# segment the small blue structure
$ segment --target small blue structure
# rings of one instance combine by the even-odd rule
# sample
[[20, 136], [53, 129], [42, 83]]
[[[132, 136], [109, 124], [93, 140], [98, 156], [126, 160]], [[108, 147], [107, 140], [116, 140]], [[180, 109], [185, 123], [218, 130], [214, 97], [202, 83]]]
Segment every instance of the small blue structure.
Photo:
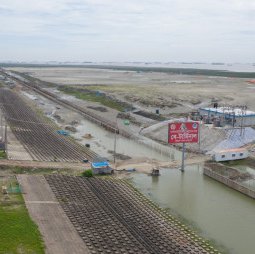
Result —
[[93, 171], [93, 174], [111, 174], [113, 173], [113, 169], [110, 166], [108, 161], [104, 158], [99, 158], [95, 160], [91, 163], [91, 167]]
[[64, 130], [58, 130], [57, 133], [61, 135], [68, 136], [69, 136], [69, 132]]

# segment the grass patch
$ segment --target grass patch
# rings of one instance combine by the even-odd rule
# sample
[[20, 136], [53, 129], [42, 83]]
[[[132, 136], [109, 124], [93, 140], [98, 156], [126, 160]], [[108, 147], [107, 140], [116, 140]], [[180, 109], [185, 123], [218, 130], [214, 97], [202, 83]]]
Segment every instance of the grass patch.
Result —
[[[37, 226], [31, 219], [25, 206], [23, 198], [21, 194], [8, 194], [8, 199], [0, 202], [0, 253], [21, 254], [21, 253], [32, 254], [41, 254], [45, 253], [43, 241]], [[0, 195], [2, 201], [3, 199], [3, 195]]]
[[90, 178], [88, 177], [93, 177], [93, 173], [92, 169], [87, 169], [89, 170], [85, 170], [82, 174], [82, 176], [86, 177]]
[[0, 159], [6, 159], [7, 157], [6, 153], [4, 152], [6, 151], [0, 150]]
[[58, 89], [60, 91], [70, 95], [74, 96], [79, 99], [87, 101], [97, 102], [107, 107], [115, 109], [119, 111], [124, 111], [125, 109], [124, 105], [122, 105], [122, 103], [118, 101], [116, 101], [109, 97], [104, 94], [98, 94], [94, 91], [90, 91], [88, 90], [75, 88], [71, 87], [63, 86], [59, 86]]
[[50, 168], [36, 167], [20, 166], [4, 165], [0, 165], [0, 171], [2, 171], [6, 174], [11, 174], [9, 175], [16, 174], [29, 174], [33, 175], [42, 174], [57, 174], [72, 175], [76, 176], [81, 174], [84, 170], [80, 169], [60, 168]]

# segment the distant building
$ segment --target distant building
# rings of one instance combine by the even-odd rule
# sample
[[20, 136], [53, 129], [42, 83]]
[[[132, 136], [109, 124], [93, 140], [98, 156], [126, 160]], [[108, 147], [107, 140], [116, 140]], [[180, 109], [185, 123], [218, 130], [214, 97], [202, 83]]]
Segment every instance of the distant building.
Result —
[[216, 126], [220, 126], [228, 124], [235, 127], [246, 126], [254, 126], [255, 124], [255, 112], [247, 110], [244, 110], [240, 108], [220, 107], [216, 107], [212, 108], [201, 108], [199, 109], [199, 113], [204, 122], [209, 124], [210, 123], [216, 123]]

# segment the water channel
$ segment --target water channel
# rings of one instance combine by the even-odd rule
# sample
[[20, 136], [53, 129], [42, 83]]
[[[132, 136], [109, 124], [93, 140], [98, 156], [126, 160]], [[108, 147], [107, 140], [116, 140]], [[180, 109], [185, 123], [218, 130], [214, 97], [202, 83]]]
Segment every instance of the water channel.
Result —
[[255, 253], [254, 247], [255, 233], [255, 202], [254, 200], [215, 181], [203, 175], [202, 167], [197, 164], [192, 166], [187, 166], [184, 174], [175, 169], [165, 169], [161, 170], [161, 176], [157, 178], [153, 178], [143, 174], [135, 174], [133, 177], [133, 182], [140, 191], [164, 208], [168, 208], [174, 213], [188, 220], [190, 224], [201, 230], [203, 235], [207, 238], [214, 240], [219, 245], [225, 246], [229, 253], [238, 254], [250, 254]]
[[[155, 159], [163, 161], [177, 160], [181, 160], [181, 152], [171, 147], [167, 147], [157, 143], [145, 137], [141, 136], [136, 139], [128, 139], [120, 135], [116, 135], [116, 152], [122, 154], [127, 155], [133, 158], [145, 157], [151, 159]], [[73, 136], [80, 139], [87, 133], [91, 134], [93, 138], [90, 140], [84, 140], [80, 141], [84, 144], [89, 143], [92, 149], [99, 154], [108, 157], [109, 155], [108, 150], [114, 150], [114, 144], [115, 134], [107, 131], [93, 123], [86, 120], [81, 120], [80, 124], [77, 128], [77, 132]]]

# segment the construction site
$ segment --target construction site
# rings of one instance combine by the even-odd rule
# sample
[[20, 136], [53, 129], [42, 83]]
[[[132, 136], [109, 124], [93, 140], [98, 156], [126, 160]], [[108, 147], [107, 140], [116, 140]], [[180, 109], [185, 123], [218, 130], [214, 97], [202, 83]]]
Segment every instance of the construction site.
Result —
[[[0, 86], [0, 151], [2, 155], [0, 161], [3, 192], [8, 196], [8, 177], [13, 176], [20, 189], [30, 216], [40, 230], [45, 247], [45, 253], [192, 253], [243, 253], [244, 246], [236, 244], [234, 252], [231, 248], [235, 241], [218, 233], [220, 229], [214, 228], [213, 223], [221, 227], [220, 216], [213, 219], [204, 216], [217, 196], [219, 204], [226, 196], [229, 190], [233, 196], [233, 205], [241, 204], [243, 199], [251, 205], [250, 214], [254, 210], [255, 186], [255, 108], [253, 97], [250, 93], [252, 84], [241, 78], [227, 79], [222, 77], [194, 76], [159, 73], [143, 73], [136, 71], [118, 71], [101, 69], [52, 67], [48, 68], [38, 68], [11, 67], [0, 69]], [[168, 140], [169, 123], [190, 122], [199, 124], [199, 138], [197, 143], [186, 143], [185, 165], [187, 169], [183, 174], [179, 170], [182, 161], [181, 144], [169, 145]], [[174, 194], [179, 187], [172, 189], [177, 182], [183, 183], [189, 179], [185, 188], [190, 188], [189, 194], [182, 193], [181, 199], [184, 203], [180, 205], [177, 198], [163, 201], [165, 196], [156, 198], [161, 186]], [[195, 199], [194, 194], [202, 200], [199, 208], [190, 203], [189, 208], [182, 207], [190, 194], [190, 200]], [[194, 191], [194, 183], [212, 189], [203, 197]], [[202, 230], [201, 236], [195, 229], [185, 224], [184, 220], [189, 220]], [[232, 225], [236, 215], [232, 213], [225, 222]], [[93, 178], [81, 176], [87, 170], [92, 170]], [[196, 213], [186, 214], [188, 208], [204, 215], [199, 218]], [[215, 203], [215, 209], [219, 209], [213, 216], [220, 214], [223, 208]], [[21, 174], [13, 174], [15, 166], [21, 168]], [[171, 174], [171, 185], [162, 182]], [[195, 87], [184, 94], [183, 87]], [[224, 93], [229, 85], [234, 86], [229, 93]], [[242, 96], [235, 96], [242, 86]], [[251, 246], [252, 242], [247, 239], [246, 246]], [[232, 233], [237, 233], [233, 224]], [[212, 95], [212, 86], [216, 87]]]

